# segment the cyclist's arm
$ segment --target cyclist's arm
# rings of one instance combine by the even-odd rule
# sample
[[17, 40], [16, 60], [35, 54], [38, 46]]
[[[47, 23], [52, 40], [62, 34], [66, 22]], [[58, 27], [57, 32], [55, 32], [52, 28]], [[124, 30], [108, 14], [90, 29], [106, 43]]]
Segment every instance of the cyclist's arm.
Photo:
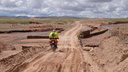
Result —
[[49, 36], [49, 38], [52, 38], [52, 33], [50, 33]]

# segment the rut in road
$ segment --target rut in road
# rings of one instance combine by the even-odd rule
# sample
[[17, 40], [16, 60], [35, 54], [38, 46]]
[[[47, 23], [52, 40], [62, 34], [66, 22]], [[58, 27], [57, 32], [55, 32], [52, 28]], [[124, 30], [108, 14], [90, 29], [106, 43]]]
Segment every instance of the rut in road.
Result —
[[[62, 35], [60, 37], [60, 41], [59, 39], [60, 45], [59, 43], [58, 49], [64, 51], [62, 52], [58, 52], [60, 51], [54, 52], [48, 51], [44, 53], [42, 54], [44, 55], [39, 55], [39, 56], [33, 59], [27, 61], [17, 68], [11, 71], [14, 72], [102, 72], [94, 62], [93, 64], [93, 62], [89, 56], [88, 53], [83, 54], [81, 47], [79, 43], [79, 41], [77, 37], [78, 30], [79, 31], [82, 27], [82, 26], [78, 21], [74, 23], [76, 24], [76, 26], [68, 31]], [[86, 59], [83, 58], [86, 58], [86, 55], [87, 57], [90, 61], [87, 61], [92, 63], [89, 63], [95, 66], [88, 67], [85, 62]], [[89, 68], [88, 69], [88, 70], [85, 69]], [[91, 70], [92, 69], [94, 70]]]

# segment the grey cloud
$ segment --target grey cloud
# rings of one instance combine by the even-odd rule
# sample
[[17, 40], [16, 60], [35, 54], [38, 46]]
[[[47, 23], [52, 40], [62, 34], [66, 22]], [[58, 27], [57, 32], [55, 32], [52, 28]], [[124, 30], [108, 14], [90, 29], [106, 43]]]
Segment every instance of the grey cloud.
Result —
[[1, 3], [2, 6], [7, 7], [17, 7], [16, 2], [15, 2], [11, 0], [2, 0]]
[[87, 1], [94, 2], [111, 2], [113, 0], [89, 0]]
[[81, 17], [79, 16], [84, 17], [124, 17], [128, 16], [127, 11], [128, 13], [128, 6], [127, 8], [128, 2], [127, 0], [53, 0], [55, 1], [51, 0], [1, 0], [0, 3], [0, 13], [1, 13], [0, 15], [5, 14], [9, 14], [9, 13], [13, 15], [22, 15], [39, 16], [74, 16]]
[[44, 3], [43, 2], [45, 1], [41, 0], [30, 0], [29, 3], [29, 7], [32, 8], [36, 8], [34, 9], [38, 8], [36, 9], [42, 8], [42, 6]]

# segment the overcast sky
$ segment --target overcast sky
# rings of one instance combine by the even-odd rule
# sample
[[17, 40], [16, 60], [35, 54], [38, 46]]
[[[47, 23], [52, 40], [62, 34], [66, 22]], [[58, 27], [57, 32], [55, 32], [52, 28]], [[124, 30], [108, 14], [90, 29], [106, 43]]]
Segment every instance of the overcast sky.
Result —
[[0, 0], [0, 16], [25, 16], [34, 17], [51, 16], [68, 16], [81, 17], [98, 18], [119, 18], [124, 17], [122, 18], [128, 17], [128, 0]]

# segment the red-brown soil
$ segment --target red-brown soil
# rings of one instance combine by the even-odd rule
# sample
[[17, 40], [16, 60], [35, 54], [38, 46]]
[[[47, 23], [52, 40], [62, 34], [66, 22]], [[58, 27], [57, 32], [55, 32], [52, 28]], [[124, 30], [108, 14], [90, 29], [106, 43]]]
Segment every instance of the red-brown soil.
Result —
[[[18, 46], [20, 47], [25, 45], [26, 46], [36, 46], [38, 47], [31, 48], [18, 52], [18, 53], [8, 57], [0, 60], [0, 72], [128, 72], [128, 47], [127, 43], [128, 41], [127, 34], [125, 34], [119, 30], [113, 29], [107, 31], [103, 33], [97, 35], [93, 35], [87, 38], [80, 39], [79, 41], [78, 36], [78, 35], [81, 29], [86, 28], [84, 29], [88, 28], [88, 25], [92, 25], [93, 27], [93, 24], [83, 25], [78, 21], [77, 20], [74, 24], [74, 27], [63, 32], [60, 36], [58, 47], [58, 49], [54, 52], [52, 51], [48, 45], [48, 43], [47, 39], [37, 39], [21, 40], [13, 44], [17, 47]], [[17, 39], [18, 37], [14, 38], [16, 39], [11, 39], [8, 41], [13, 41]], [[101, 25], [94, 25], [94, 27], [97, 26], [99, 27]], [[86, 48], [89, 48], [89, 50], [86, 50]], [[81, 45], [80, 43], [82, 43], [82, 47]], [[93, 31], [96, 32], [98, 31]]]

